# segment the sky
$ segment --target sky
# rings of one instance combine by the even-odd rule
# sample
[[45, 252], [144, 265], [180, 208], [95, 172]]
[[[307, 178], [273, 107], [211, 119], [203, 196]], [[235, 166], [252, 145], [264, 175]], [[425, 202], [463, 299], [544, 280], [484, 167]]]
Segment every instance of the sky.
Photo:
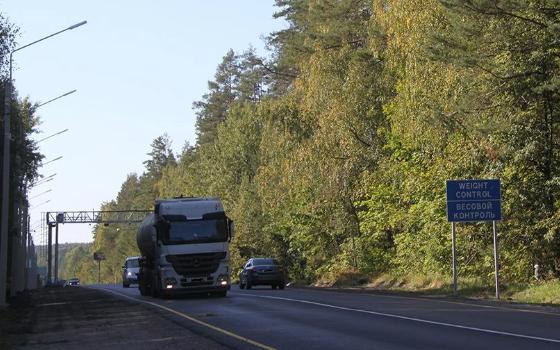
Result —
[[[40, 107], [37, 112], [41, 120], [40, 133], [33, 136], [36, 141], [65, 129], [69, 131], [40, 142], [40, 152], [45, 156], [44, 163], [61, 156], [62, 158], [42, 167], [39, 172], [46, 177], [56, 173], [53, 179], [30, 190], [31, 222], [35, 244], [44, 244], [39, 225], [42, 212], [98, 210], [101, 204], [115, 198], [128, 173], [141, 174], [153, 139], [167, 132], [173, 143], [173, 149], [178, 153], [186, 142], [196, 143], [195, 125], [196, 117], [191, 105], [207, 91], [207, 82], [213, 78], [217, 66], [230, 48], [239, 53], [252, 46], [261, 55], [268, 55], [263, 37], [286, 26], [285, 22], [273, 18], [274, 0], [241, 0], [237, 1], [215, 0], [169, 0], [165, 1], [133, 0], [104, 1], [94, 0], [0, 0], [0, 13], [19, 28], [18, 47], [26, 44], [85, 20], [87, 24], [48, 39], [15, 53], [13, 79], [19, 95], [41, 103], [72, 90], [77, 92]], [[85, 224], [60, 225], [59, 242], [92, 242], [92, 226]]]

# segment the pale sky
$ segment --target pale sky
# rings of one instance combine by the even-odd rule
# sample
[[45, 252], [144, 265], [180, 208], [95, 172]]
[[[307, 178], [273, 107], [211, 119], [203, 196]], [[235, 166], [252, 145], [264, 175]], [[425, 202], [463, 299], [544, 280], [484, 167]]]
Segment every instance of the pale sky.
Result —
[[[229, 49], [240, 52], [253, 45], [261, 55], [267, 55], [262, 37], [285, 26], [285, 22], [271, 18], [276, 9], [273, 0], [204, 1], [184, 0], [155, 1], [143, 0], [0, 0], [0, 11], [12, 23], [21, 28], [17, 46], [21, 46], [85, 20], [88, 24], [48, 39], [14, 54], [14, 81], [20, 97], [29, 96], [32, 101], [43, 102], [74, 89], [78, 92], [39, 108], [38, 113], [42, 121], [41, 133], [33, 137], [37, 140], [67, 128], [67, 132], [39, 143], [46, 162], [60, 156], [64, 157], [39, 170], [46, 176], [56, 173], [54, 179], [33, 189], [28, 197], [39, 196], [31, 200], [31, 225], [38, 223], [42, 212], [57, 211], [97, 210], [102, 203], [114, 199], [127, 175], [133, 172], [142, 173], [152, 139], [167, 132], [173, 141], [175, 151], [179, 152], [185, 142], [195, 143], [195, 115], [191, 107], [207, 90], [207, 81], [213, 79], [216, 67]], [[91, 226], [82, 224], [67, 224], [60, 227], [60, 242], [87, 242], [92, 240]], [[36, 244], [42, 244], [38, 227], [33, 237]]]

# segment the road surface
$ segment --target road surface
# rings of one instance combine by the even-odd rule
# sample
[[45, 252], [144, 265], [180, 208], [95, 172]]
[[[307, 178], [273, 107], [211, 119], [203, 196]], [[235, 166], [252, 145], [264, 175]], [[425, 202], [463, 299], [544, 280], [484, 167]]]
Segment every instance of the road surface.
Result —
[[241, 290], [235, 285], [226, 298], [206, 297], [184, 297], [168, 300], [140, 296], [137, 288], [123, 288], [119, 286], [94, 286], [111, 293], [143, 303], [161, 312], [167, 312], [181, 322], [190, 324], [189, 328], [232, 348], [245, 349], [451, 349], [560, 349], [560, 311], [534, 308], [523, 309], [506, 305], [486, 305], [468, 302], [399, 296], [300, 289], [272, 290], [266, 287]]

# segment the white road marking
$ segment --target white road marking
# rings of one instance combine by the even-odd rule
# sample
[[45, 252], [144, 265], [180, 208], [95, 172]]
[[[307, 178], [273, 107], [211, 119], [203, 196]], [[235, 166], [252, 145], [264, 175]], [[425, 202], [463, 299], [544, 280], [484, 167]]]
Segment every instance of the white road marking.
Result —
[[[532, 313], [548, 315], [558, 317], [560, 317], [560, 313], [549, 312], [545, 311], [525, 309], [514, 308], [510, 308], [502, 306], [484, 305], [473, 303], [446, 300], [442, 300], [426, 297], [417, 297], [397, 295], [376, 294], [366, 293], [354, 293], [357, 294], [372, 297], [392, 298], [397, 299], [405, 299], [427, 301], [434, 302], [451, 304], [462, 305], [480, 308], [487, 308], [507, 311], [512, 312], [517, 312]], [[319, 290], [319, 292], [340, 295], [344, 293], [344, 291], [330, 290]], [[309, 291], [314, 289], [301, 288], [300, 291]]]
[[109, 292], [128, 299], [146, 304], [163, 309], [174, 314], [189, 320], [203, 326], [207, 327], [216, 331], [224, 334], [236, 339], [247, 343], [259, 348], [267, 350], [277, 350], [274, 348], [244, 337], [218, 327], [199, 320], [188, 315], [177, 311], [157, 303], [135, 298], [116, 291], [110, 289], [100, 288], [94, 288], [99, 290]]
[[46, 303], [37, 305], [38, 307], [47, 306], [52, 306], [63, 305], [70, 304], [70, 302], [54, 302], [52, 303]]
[[428, 298], [414, 297], [405, 296], [387, 295], [383, 295], [381, 294], [377, 295], [369, 294], [365, 294], [369, 296], [374, 296], [390, 298], [396, 298], [416, 300], [437, 302], [451, 304], [462, 305], [480, 308], [486, 308], [506, 311], [511, 312], [516, 312], [531, 313], [547, 315], [553, 316], [560, 317], [560, 313], [556, 313], [537, 310], [510, 308], [502, 306], [484, 305], [473, 303], [463, 302], [457, 301], [441, 300]]
[[428, 324], [443, 326], [480, 332], [514, 337], [556, 343], [560, 343], [560, 339], [556, 339], [533, 336], [507, 332], [481, 328], [460, 325], [456, 324], [434, 321], [412, 317], [366, 310], [333, 305], [304, 300], [281, 297], [268, 296], [243, 293], [236, 294], [236, 295], [243, 296], [247, 296], [268, 299], [287, 301], [318, 306], [334, 309], [370, 314], [378, 316], [393, 318]]

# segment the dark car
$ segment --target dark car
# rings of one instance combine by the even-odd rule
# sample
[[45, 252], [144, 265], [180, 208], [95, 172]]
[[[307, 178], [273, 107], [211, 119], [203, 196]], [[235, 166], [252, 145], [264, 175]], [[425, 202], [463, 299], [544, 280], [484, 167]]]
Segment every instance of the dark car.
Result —
[[67, 281], [66, 280], [66, 285], [71, 286], [79, 286], [80, 284], [80, 282], [78, 278], [72, 278]]
[[139, 263], [139, 257], [127, 257], [123, 266], [122, 267], [123, 271], [122, 278], [122, 283], [124, 288], [128, 288], [132, 284], [138, 283], [138, 278], [137, 276], [139, 272], [140, 268]]
[[249, 289], [253, 286], [260, 285], [269, 285], [274, 289], [279, 288], [283, 290], [286, 284], [287, 276], [285, 268], [275, 259], [271, 258], [251, 258], [245, 264], [239, 276], [239, 284], [241, 289], [245, 288]]

